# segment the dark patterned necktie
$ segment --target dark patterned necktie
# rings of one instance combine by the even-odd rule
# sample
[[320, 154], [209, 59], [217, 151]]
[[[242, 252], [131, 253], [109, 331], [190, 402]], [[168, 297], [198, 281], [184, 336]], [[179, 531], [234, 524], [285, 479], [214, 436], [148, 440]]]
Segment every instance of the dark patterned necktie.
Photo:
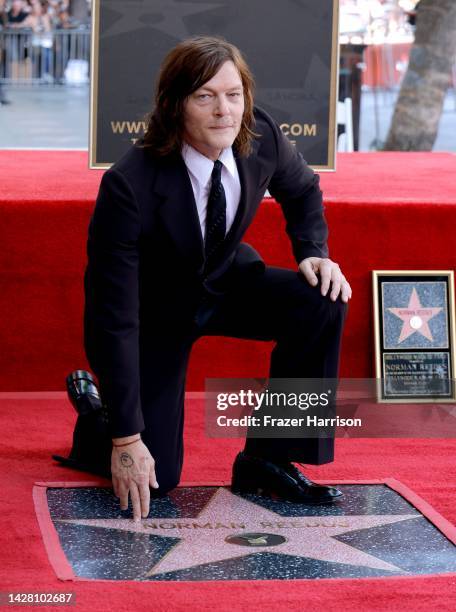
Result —
[[225, 238], [226, 226], [226, 203], [225, 192], [221, 180], [221, 173], [223, 165], [219, 160], [215, 160], [211, 178], [211, 187], [208, 200], [206, 219], [205, 246], [205, 252], [207, 263], [210, 267], [210, 261], [215, 254]]

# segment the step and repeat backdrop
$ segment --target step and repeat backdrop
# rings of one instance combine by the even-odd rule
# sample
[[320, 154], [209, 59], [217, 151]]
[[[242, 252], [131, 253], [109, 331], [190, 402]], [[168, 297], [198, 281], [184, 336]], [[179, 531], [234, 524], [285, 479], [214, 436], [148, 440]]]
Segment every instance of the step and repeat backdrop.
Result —
[[271, 114], [311, 166], [318, 170], [333, 170], [335, 166], [335, 150], [338, 67], [338, 0], [201, 0], [94, 0], [93, 9], [90, 154], [90, 167], [106, 168], [116, 161], [144, 133], [146, 116], [152, 109], [155, 82], [161, 62], [170, 49], [180, 41], [194, 35], [219, 35], [240, 48], [255, 76], [256, 86], [255, 103]]

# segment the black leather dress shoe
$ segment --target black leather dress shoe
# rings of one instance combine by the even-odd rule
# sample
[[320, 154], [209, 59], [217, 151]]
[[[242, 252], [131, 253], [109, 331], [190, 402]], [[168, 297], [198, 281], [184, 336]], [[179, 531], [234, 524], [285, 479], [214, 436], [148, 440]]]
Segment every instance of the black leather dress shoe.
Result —
[[71, 451], [68, 457], [56, 455], [51, 456], [63, 465], [76, 469], [109, 478], [111, 477], [110, 463], [111, 463], [112, 442], [110, 434], [108, 412], [102, 404], [94, 378], [89, 372], [82, 370], [76, 370], [69, 375], [66, 380], [68, 396], [78, 415], [73, 435], [73, 443]]
[[251, 493], [304, 504], [322, 504], [331, 503], [341, 498], [343, 494], [337, 488], [317, 484], [310, 480], [297, 468], [291, 463], [280, 464], [258, 457], [250, 456], [241, 451], [237, 456], [234, 463], [231, 489], [235, 493]]

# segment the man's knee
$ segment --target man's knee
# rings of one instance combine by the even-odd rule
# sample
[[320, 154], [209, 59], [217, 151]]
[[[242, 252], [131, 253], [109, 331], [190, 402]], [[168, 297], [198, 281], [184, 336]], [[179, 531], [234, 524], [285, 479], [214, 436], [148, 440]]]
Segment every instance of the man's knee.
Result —
[[157, 452], [157, 449], [151, 448], [149, 444], [149, 449], [154, 459], [155, 476], [159, 486], [155, 491], [158, 496], [163, 496], [178, 486], [181, 477], [182, 467], [181, 453], [169, 453]]
[[340, 297], [336, 301], [328, 300], [331, 302], [332, 314], [332, 320], [336, 323], [343, 325], [347, 315], [348, 311], [348, 303], [342, 301]]
[[307, 288], [299, 294], [298, 303], [298, 308], [290, 315], [297, 318], [297, 323], [309, 324], [319, 326], [320, 323], [324, 328], [327, 325], [343, 326], [348, 310], [348, 304], [342, 301], [340, 295], [334, 302], [330, 297], [329, 291], [325, 296], [321, 294], [320, 286], [312, 288], [310, 292]]
[[158, 496], [163, 496], [170, 492], [178, 486], [180, 479], [180, 473], [179, 476], [169, 474], [157, 473], [157, 480], [159, 484], [158, 489], [151, 490]]

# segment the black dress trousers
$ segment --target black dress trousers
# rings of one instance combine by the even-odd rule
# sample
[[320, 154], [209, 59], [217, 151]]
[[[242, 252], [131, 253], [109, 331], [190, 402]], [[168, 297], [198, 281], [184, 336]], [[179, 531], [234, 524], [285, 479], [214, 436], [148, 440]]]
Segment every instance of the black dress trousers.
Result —
[[[216, 335], [276, 342], [271, 354], [269, 373], [270, 379], [298, 378], [337, 379], [341, 339], [347, 307], [340, 299], [334, 302], [328, 296], [322, 296], [320, 286], [311, 287], [300, 272], [267, 266], [263, 274], [249, 278], [232, 289], [216, 308], [215, 312], [203, 329], [203, 335]], [[312, 464], [322, 464], [334, 460], [334, 438], [285, 438], [277, 439], [252, 437], [246, 440], [245, 451], [276, 461], [293, 461]]]
[[[195, 316], [193, 326], [188, 327], [188, 333], [165, 327], [140, 334], [141, 406], [146, 427], [141, 436], [156, 461], [156, 472], [161, 492], [166, 492], [179, 484], [183, 458], [184, 391], [187, 368], [193, 342], [203, 336], [222, 336], [275, 342], [271, 357], [269, 374], [271, 378], [337, 378], [339, 353], [346, 306], [340, 299], [335, 302], [321, 295], [320, 286], [311, 287], [302, 275], [296, 271], [267, 266], [263, 272], [232, 282], [226, 294], [214, 298], [205, 296], [201, 304], [204, 316]], [[246, 451], [268, 457], [276, 461], [288, 460], [312, 464], [322, 464], [332, 461], [334, 456], [334, 442], [333, 438], [291, 439], [261, 439], [249, 438], [246, 443]], [[91, 366], [97, 374], [96, 364], [92, 360]]]

